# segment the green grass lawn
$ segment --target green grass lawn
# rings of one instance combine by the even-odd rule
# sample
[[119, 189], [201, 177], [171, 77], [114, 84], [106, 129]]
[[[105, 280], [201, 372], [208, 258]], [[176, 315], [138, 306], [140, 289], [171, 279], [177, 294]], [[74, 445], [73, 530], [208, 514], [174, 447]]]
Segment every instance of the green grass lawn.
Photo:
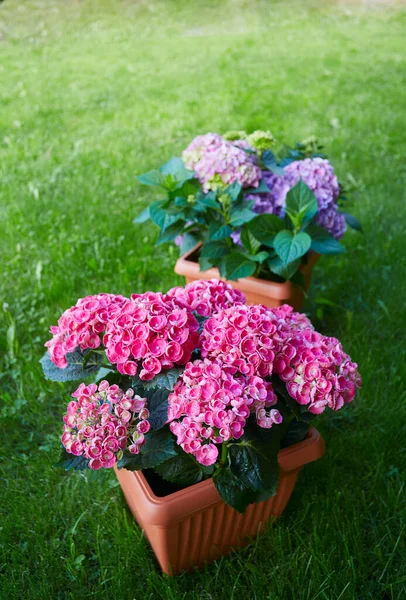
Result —
[[[406, 597], [405, 441], [406, 437], [405, 366], [405, 126], [404, 13], [397, 4], [369, 2], [341, 4], [244, 0], [214, 1], [9, 1], [0, 4], [0, 336], [2, 404], [0, 410], [0, 597], [16, 599], [145, 599], [396, 600]], [[350, 232], [343, 240], [349, 252], [339, 257], [323, 258], [316, 267], [308, 310], [318, 307], [318, 325], [324, 333], [337, 336], [359, 365], [365, 384], [355, 403], [339, 413], [324, 414], [317, 423], [327, 442], [326, 456], [303, 470], [290, 503], [279, 523], [249, 547], [199, 572], [171, 579], [162, 576], [146, 541], [130, 515], [113, 473], [68, 473], [52, 468], [58, 453], [61, 416], [72, 386], [45, 382], [38, 362], [51, 324], [82, 295], [103, 292], [125, 293], [165, 289], [182, 281], [172, 271], [177, 252], [171, 247], [153, 248], [157, 232], [152, 226], [134, 226], [131, 221], [152, 197], [133, 178], [181, 151], [196, 133], [269, 127], [276, 137], [292, 142], [314, 133], [322, 139], [341, 180], [352, 188], [350, 209], [364, 223], [364, 236]]]

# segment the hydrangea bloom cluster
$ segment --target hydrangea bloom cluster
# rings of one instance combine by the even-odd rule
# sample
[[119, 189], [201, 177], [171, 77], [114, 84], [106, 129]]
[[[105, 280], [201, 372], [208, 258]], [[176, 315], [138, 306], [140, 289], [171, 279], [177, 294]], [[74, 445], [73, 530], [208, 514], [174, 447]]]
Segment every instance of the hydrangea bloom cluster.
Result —
[[109, 361], [116, 366], [118, 371], [125, 375], [134, 376], [137, 372], [140, 364], [139, 377], [144, 380], [150, 380], [164, 369], [172, 368], [175, 364], [185, 364], [189, 361], [191, 354], [196, 347], [198, 339], [198, 323], [191, 311], [185, 308], [180, 308], [174, 300], [165, 297], [160, 293], [149, 292], [144, 294], [133, 294], [130, 300], [122, 304], [114, 320], [107, 323], [103, 341]]
[[193, 170], [201, 183], [205, 192], [227, 186], [237, 181], [244, 187], [258, 187], [262, 174], [260, 169], [257, 165], [255, 155], [247, 152], [242, 148], [250, 145], [244, 141], [234, 142], [228, 141], [218, 134], [209, 133], [204, 135], [197, 136], [181, 155], [187, 169]]
[[284, 216], [286, 197], [287, 193], [291, 187], [286, 179], [271, 172], [263, 171], [263, 178], [271, 192], [266, 193], [247, 195], [245, 199], [256, 201], [253, 207], [253, 211], [259, 214], [265, 213], [270, 214], [274, 214], [280, 217]]
[[291, 397], [302, 405], [306, 405], [309, 412], [316, 414], [322, 413], [327, 406], [338, 411], [344, 404], [353, 401], [357, 388], [361, 386], [361, 378], [357, 370], [357, 366], [344, 351], [338, 339], [324, 336], [308, 328], [301, 331], [295, 331], [285, 342], [276, 356], [274, 364], [274, 370], [286, 384], [287, 390]]
[[239, 290], [234, 288], [229, 284], [221, 280], [213, 279], [211, 280], [200, 280], [192, 282], [183, 287], [175, 287], [168, 291], [166, 297], [170, 298], [177, 302], [181, 306], [196, 312], [200, 316], [207, 317], [212, 315], [218, 311], [235, 305], [244, 304], [246, 300], [244, 294]]
[[268, 428], [283, 421], [278, 409], [268, 409], [276, 403], [276, 396], [270, 383], [257, 376], [236, 376], [237, 368], [226, 365], [217, 359], [207, 360], [196, 360], [187, 364], [185, 370], [168, 398], [169, 406], [168, 416], [171, 430], [177, 438], [177, 442], [185, 452], [193, 454], [198, 462], [207, 466], [216, 462], [218, 455], [217, 445], [232, 439], [238, 439], [243, 435], [246, 422], [251, 413], [256, 413], [258, 425]]
[[147, 400], [136, 395], [131, 388], [124, 393], [117, 385], [111, 385], [106, 381], [101, 381], [98, 386], [94, 383], [87, 386], [83, 382], [71, 396], [77, 399], [68, 403], [67, 414], [63, 417], [64, 425], [64, 430], [61, 440], [67, 452], [76, 456], [83, 456], [89, 460], [88, 467], [94, 470], [102, 468], [110, 468], [116, 464], [118, 457], [130, 442], [129, 451], [135, 454], [139, 453], [141, 447], [145, 441], [145, 434], [150, 430], [149, 413], [146, 407]]
[[337, 239], [341, 238], [346, 229], [345, 219], [343, 215], [338, 212], [337, 200], [340, 194], [340, 188], [332, 164], [326, 159], [316, 157], [292, 162], [284, 168], [285, 176], [280, 176], [263, 172], [263, 177], [271, 191], [265, 194], [247, 196], [247, 199], [255, 199], [254, 211], [260, 213], [269, 213], [283, 216], [287, 193], [301, 179], [314, 193], [318, 203], [318, 213], [315, 221]]
[[74, 350], [79, 346], [82, 350], [99, 348], [101, 341], [101, 335], [104, 331], [107, 323], [112, 320], [120, 311], [120, 307], [127, 301], [123, 296], [104, 293], [79, 299], [75, 306], [68, 309], [64, 312], [58, 321], [58, 325], [49, 328], [54, 337], [45, 344], [48, 350], [51, 359], [57, 367], [63, 368], [67, 367], [66, 355]]
[[275, 345], [273, 336], [277, 330], [276, 320], [271, 310], [261, 305], [241, 305], [236, 307], [223, 310], [205, 322], [201, 336], [201, 352], [203, 357], [218, 358], [226, 365], [234, 365], [242, 374], [251, 376], [255, 374], [264, 377], [272, 374], [272, 369]]

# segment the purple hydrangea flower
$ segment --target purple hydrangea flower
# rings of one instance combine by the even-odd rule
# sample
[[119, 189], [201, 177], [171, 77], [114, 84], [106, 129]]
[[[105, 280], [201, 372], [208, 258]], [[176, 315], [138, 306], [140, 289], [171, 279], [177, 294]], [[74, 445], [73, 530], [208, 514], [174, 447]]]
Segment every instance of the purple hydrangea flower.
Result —
[[340, 193], [339, 184], [332, 165], [328, 160], [317, 157], [292, 162], [284, 168], [285, 176], [278, 176], [268, 172], [263, 172], [263, 177], [271, 190], [268, 194], [248, 195], [246, 199], [255, 199], [254, 211], [258, 213], [268, 213], [283, 216], [287, 192], [302, 179], [307, 186], [313, 191], [317, 200], [319, 211], [315, 221], [324, 228], [338, 240], [343, 235], [346, 229], [345, 219], [338, 211], [337, 200]]

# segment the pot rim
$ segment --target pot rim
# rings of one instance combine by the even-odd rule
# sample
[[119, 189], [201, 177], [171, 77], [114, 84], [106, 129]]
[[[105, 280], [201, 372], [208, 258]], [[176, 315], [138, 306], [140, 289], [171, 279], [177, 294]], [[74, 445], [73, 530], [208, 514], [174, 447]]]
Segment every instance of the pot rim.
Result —
[[[137, 482], [143, 497], [143, 506], [138, 506], [139, 515], [141, 519], [161, 526], [180, 519], [223, 501], [215, 488], [212, 478], [205, 480], [163, 497], [156, 496], [152, 490], [142, 471], [127, 471], [123, 475], [133, 480], [133, 485]], [[325, 448], [324, 440], [318, 430], [310, 426], [307, 436], [303, 441], [278, 451], [278, 461], [282, 474], [300, 470], [303, 465], [316, 460], [324, 454]], [[116, 470], [118, 477], [124, 469]]]
[[[292, 292], [294, 285], [291, 281], [277, 282], [260, 279], [252, 276], [235, 280], [228, 280], [221, 276], [217, 268], [213, 267], [205, 271], [201, 271], [198, 263], [189, 258], [201, 247], [201, 242], [192, 249], [183, 255], [177, 260], [174, 270], [178, 275], [186, 276], [190, 275], [198, 279], [220, 279], [229, 283], [234, 287], [237, 287], [243, 291], [251, 292], [258, 295], [269, 296], [270, 294], [277, 299], [282, 300], [289, 298]], [[308, 274], [318, 260], [320, 255], [310, 250], [307, 264], [303, 264], [298, 268], [304, 275]]]

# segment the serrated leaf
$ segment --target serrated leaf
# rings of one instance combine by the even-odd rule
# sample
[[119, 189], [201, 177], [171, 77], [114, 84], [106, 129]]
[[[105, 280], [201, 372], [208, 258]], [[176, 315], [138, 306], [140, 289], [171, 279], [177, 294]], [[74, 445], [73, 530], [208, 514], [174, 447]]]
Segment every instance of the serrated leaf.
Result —
[[244, 227], [241, 232], [241, 241], [244, 247], [251, 253], [255, 254], [261, 245], [261, 242], [257, 240], [248, 227]]
[[196, 203], [207, 208], [219, 209], [220, 207], [219, 203], [217, 201], [216, 196], [216, 192], [212, 191], [206, 194], [202, 193], [199, 193], [196, 198]]
[[151, 390], [156, 388], [169, 390], [172, 391], [173, 387], [177, 381], [179, 377], [184, 370], [184, 367], [177, 367], [179, 366], [168, 369], [164, 369], [157, 375], [152, 379], [148, 381], [145, 381], [138, 378], [133, 379], [135, 385], [142, 386], [146, 390]]
[[139, 182], [145, 185], [151, 186], [160, 187], [164, 188], [165, 178], [163, 174], [158, 170], [152, 170], [148, 172], [141, 175], [137, 176]]
[[192, 485], [201, 481], [203, 477], [204, 469], [192, 456], [181, 451], [175, 456], [155, 467], [156, 472], [167, 481], [181, 485]]
[[242, 443], [231, 445], [229, 450], [230, 464], [230, 468], [233, 474], [248, 488], [256, 492], [268, 492], [272, 495], [276, 494], [276, 490], [279, 472], [278, 461], [279, 439], [273, 444], [265, 444], [258, 442], [248, 444]]
[[231, 198], [232, 202], [235, 202], [238, 198], [242, 190], [242, 186], [239, 182], [235, 181], [235, 182], [227, 187], [224, 191], [225, 195], [226, 194]]
[[240, 513], [244, 513], [247, 506], [256, 501], [256, 493], [248, 488], [227, 468], [223, 468], [213, 476], [213, 481], [218, 492], [225, 502]]
[[254, 255], [250, 254], [249, 257], [252, 260], [258, 263], [262, 264], [269, 256], [269, 252], [264, 250], [265, 251], [261, 251]]
[[225, 255], [229, 253], [230, 249], [226, 240], [219, 240], [206, 242], [202, 245], [200, 252], [200, 257], [211, 258], [220, 258]]
[[181, 234], [184, 228], [185, 223], [182, 219], [182, 221], [178, 221], [161, 230], [156, 242], [156, 247], [164, 243], [172, 241], [179, 235]]
[[196, 247], [199, 242], [199, 238], [194, 235], [190, 233], [186, 233], [183, 237], [180, 249], [181, 254], [185, 254], [192, 250], [192, 249]]
[[261, 160], [264, 166], [270, 171], [279, 176], [284, 176], [284, 171], [282, 167], [277, 165], [277, 161], [275, 156], [271, 150], [265, 150], [261, 156]]
[[66, 355], [66, 359], [68, 363], [67, 367], [62, 369], [57, 367], [51, 360], [47, 351], [40, 361], [46, 379], [59, 382], [76, 381], [85, 378], [94, 373], [100, 368], [100, 364], [103, 357], [99, 354], [88, 350], [83, 353], [78, 346], [75, 351]]
[[262, 214], [257, 216], [251, 221], [247, 225], [246, 227], [257, 240], [265, 245], [272, 246], [275, 237], [281, 230], [286, 229], [283, 220], [277, 216], [272, 214]]
[[227, 225], [221, 225], [219, 228], [217, 223], [211, 223], [209, 227], [209, 232], [210, 240], [215, 241], [229, 238], [232, 232], [232, 228]]
[[289, 281], [297, 271], [301, 264], [301, 260], [297, 259], [286, 265], [278, 256], [270, 258], [267, 262], [268, 266], [272, 272], [281, 277]]
[[134, 455], [127, 451], [117, 464], [117, 468], [124, 468], [128, 470], [140, 470], [150, 468], [154, 468], [177, 454], [174, 445], [174, 439], [168, 429], [161, 430], [157, 431], [150, 431], [145, 437], [145, 444], [141, 447], [140, 454]]
[[354, 216], [346, 212], [342, 211], [339, 212], [344, 215], [345, 220], [348, 225], [353, 229], [360, 232], [363, 232], [361, 224], [359, 220]]
[[186, 168], [183, 161], [180, 157], [172, 157], [163, 165], [159, 169], [160, 173], [161, 173], [166, 177], [171, 176], [172, 180], [183, 183], [195, 177], [194, 172], [187, 169]]
[[72, 469], [77, 470], [83, 470], [88, 467], [89, 461], [86, 457], [82, 455], [80, 456], [76, 456], [68, 452], [63, 448], [58, 462], [53, 466], [68, 470]]
[[133, 221], [133, 223], [143, 223], [150, 219], [150, 208], [148, 205]]
[[332, 236], [324, 229], [322, 227], [315, 225], [311, 225], [307, 230], [311, 238], [311, 249], [320, 254], [332, 255], [337, 254], [343, 253], [347, 250]]
[[164, 200], [159, 200], [150, 204], [149, 211], [151, 220], [159, 227], [162, 229], [164, 225], [167, 212], [166, 214], [165, 210], [161, 207], [168, 201]]
[[247, 208], [243, 208], [241, 209], [236, 207], [231, 210], [229, 223], [234, 227], [239, 227], [251, 221], [257, 216], [254, 212]]
[[255, 272], [256, 268], [256, 263], [248, 258], [244, 254], [233, 252], [227, 256], [225, 262], [226, 275], [227, 279], [234, 280], [251, 276]]
[[206, 257], [199, 256], [199, 261], [198, 259], [200, 271], [203, 272], [208, 270], [213, 267], [213, 261], [215, 261], [215, 259], [211, 259]]
[[306, 438], [309, 428], [309, 424], [295, 419], [290, 422], [288, 430], [282, 439], [281, 444], [281, 448], [285, 448], [300, 442]]
[[296, 234], [287, 230], [283, 230], [276, 235], [274, 241], [274, 247], [276, 252], [283, 262], [286, 264], [296, 260], [307, 253], [310, 248], [312, 241], [309, 235], [305, 232], [300, 232]]
[[300, 226], [303, 221], [308, 222], [316, 215], [318, 208], [317, 200], [312, 190], [300, 179], [298, 183], [288, 191], [286, 198], [286, 212], [292, 217], [298, 219], [298, 225]]
[[150, 422], [152, 430], [156, 431], [164, 427], [168, 419], [168, 397], [170, 393], [170, 390], [165, 388], [157, 388], [152, 390], [148, 390], [144, 393], [147, 400], [147, 407], [150, 413], [148, 420]]
[[244, 190], [245, 195], [257, 194], [262, 193], [268, 193], [271, 191], [264, 179], [261, 179], [257, 188], [254, 187], [250, 188]]

